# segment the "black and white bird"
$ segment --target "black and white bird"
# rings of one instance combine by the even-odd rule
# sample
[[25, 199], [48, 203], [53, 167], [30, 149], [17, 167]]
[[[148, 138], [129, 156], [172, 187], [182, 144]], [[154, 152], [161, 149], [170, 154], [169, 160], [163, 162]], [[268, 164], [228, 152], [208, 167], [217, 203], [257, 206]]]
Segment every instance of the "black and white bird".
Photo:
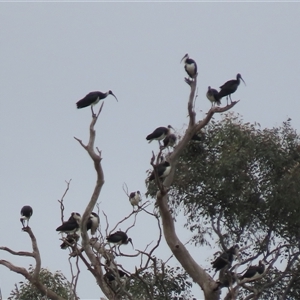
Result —
[[241, 80], [244, 82], [245, 86], [246, 84], [242, 77], [240, 73], [238, 73], [236, 77], [236, 79], [230, 80], [223, 84], [220, 88], [221, 89], [218, 94], [219, 100], [224, 97], [227, 96], [227, 105], [228, 103], [228, 96], [229, 98], [232, 103], [231, 94], [234, 93], [236, 91], [240, 83], [240, 79]]
[[221, 102], [219, 98], [219, 94], [217, 90], [216, 89], [212, 89], [209, 85], [208, 90], [206, 94], [206, 97], [211, 101], [212, 107], [216, 105], [216, 103], [219, 107], [221, 104]]
[[90, 230], [92, 235], [94, 235], [96, 232], [99, 226], [100, 222], [100, 220], [99, 215], [94, 212], [92, 212], [88, 220], [87, 225], [87, 231]]
[[250, 266], [247, 270], [242, 276], [241, 279], [243, 282], [247, 282], [256, 280], [261, 278], [264, 274], [266, 270], [266, 263], [264, 260], [260, 260], [258, 266]]
[[138, 191], [130, 193], [129, 198], [129, 200], [131, 204], [134, 208], [134, 206], [139, 206], [139, 202], [141, 202], [141, 195], [140, 191]]
[[81, 220], [81, 216], [79, 213], [73, 212], [72, 213], [69, 219], [56, 229], [56, 231], [58, 231], [61, 233], [66, 233], [71, 234], [77, 232], [79, 229], [79, 225]]
[[228, 288], [232, 286], [236, 281], [235, 274], [234, 272], [228, 272], [230, 271], [226, 272], [225, 273], [221, 280], [217, 280], [217, 281], [219, 288], [227, 287]]
[[75, 245], [78, 241], [80, 237], [78, 234], [74, 233], [72, 234], [68, 234], [64, 239], [63, 237], [63, 242], [60, 246], [61, 249], [66, 249], [71, 246]]
[[33, 210], [31, 206], [27, 205], [25, 206], [23, 206], [20, 213], [21, 213], [21, 217], [20, 220], [23, 226], [24, 229], [25, 225], [25, 220], [27, 220], [27, 226], [28, 228], [29, 220], [31, 217], [33, 213]]
[[216, 272], [217, 272], [227, 266], [230, 267], [235, 255], [237, 255], [239, 247], [238, 245], [234, 245], [226, 251], [224, 252], [211, 263]]
[[150, 141], [147, 143], [150, 143], [154, 140], [158, 140], [159, 141], [163, 139], [168, 135], [170, 134], [170, 129], [173, 128], [171, 125], [166, 126], [168, 127], [159, 127], [154, 130], [151, 134], [147, 135], [146, 140]]
[[107, 91], [109, 92], [103, 93], [99, 91], [94, 91], [89, 93], [83, 98], [76, 103], [78, 109], [86, 107], [91, 106], [92, 113], [94, 114], [93, 107], [95, 105], [101, 100], [105, 99], [108, 95], [112, 95], [118, 101], [117, 97], [115, 96], [111, 90]]
[[163, 143], [163, 148], [170, 147], [174, 147], [176, 143], [177, 138], [175, 134], [169, 134], [164, 138]]
[[126, 245], [130, 242], [133, 248], [133, 246], [132, 239], [128, 237], [126, 233], [122, 231], [118, 231], [106, 237], [106, 240], [110, 243], [117, 244], [115, 245], [120, 245], [124, 244]]
[[[166, 162], [161, 163], [156, 166], [157, 174], [160, 179], [163, 179], [168, 176], [171, 170], [171, 166], [169, 162], [168, 161], [164, 161]], [[154, 169], [149, 177], [149, 181], [151, 181], [155, 179], [155, 172]]]
[[[105, 278], [107, 282], [111, 284], [116, 279], [116, 275], [111, 270], [107, 270], [105, 274], [104, 273], [104, 278]], [[129, 277], [128, 274], [123, 271], [118, 269], [117, 271], [120, 278], [121, 283], [125, 283], [126, 282], [128, 277]]]
[[193, 59], [189, 58], [189, 56], [188, 54], [184, 54], [186, 55], [182, 58], [181, 62], [184, 61], [185, 66], [185, 70], [189, 76], [190, 78], [194, 79], [196, 77], [197, 73], [197, 65], [195, 61]]

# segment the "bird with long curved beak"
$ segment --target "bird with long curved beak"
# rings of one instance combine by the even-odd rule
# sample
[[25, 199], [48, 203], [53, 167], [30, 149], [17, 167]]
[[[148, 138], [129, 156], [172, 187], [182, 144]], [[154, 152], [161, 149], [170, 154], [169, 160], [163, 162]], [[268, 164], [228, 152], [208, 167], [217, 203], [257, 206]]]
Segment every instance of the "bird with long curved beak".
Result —
[[185, 70], [189, 76], [190, 78], [194, 79], [196, 77], [197, 73], [197, 65], [195, 61], [193, 59], [189, 58], [189, 56], [188, 54], [184, 54], [186, 55], [181, 59], [181, 63], [183, 60], [185, 65]]
[[128, 237], [126, 233], [122, 231], [118, 231], [106, 237], [106, 240], [110, 243], [117, 244], [115, 245], [120, 245], [124, 244], [126, 245], [130, 242], [133, 248], [134, 248], [132, 241], [132, 239]]
[[103, 93], [99, 91], [94, 91], [89, 93], [83, 98], [76, 103], [78, 109], [90, 106], [93, 114], [94, 116], [93, 106], [97, 104], [99, 101], [104, 99], [109, 95], [111, 95], [118, 101], [117, 97], [115, 96], [111, 90], [107, 91], [109, 92]]
[[219, 100], [224, 97], [227, 96], [226, 101], [227, 99], [227, 106], [228, 104], [228, 96], [232, 104], [231, 94], [235, 92], [237, 89], [240, 83], [240, 80], [242, 80], [245, 85], [247, 85], [246, 84], [242, 77], [240, 73], [238, 73], [236, 77], [236, 79], [230, 80], [226, 82], [221, 86], [220, 87], [221, 90], [219, 91], [218, 96]]

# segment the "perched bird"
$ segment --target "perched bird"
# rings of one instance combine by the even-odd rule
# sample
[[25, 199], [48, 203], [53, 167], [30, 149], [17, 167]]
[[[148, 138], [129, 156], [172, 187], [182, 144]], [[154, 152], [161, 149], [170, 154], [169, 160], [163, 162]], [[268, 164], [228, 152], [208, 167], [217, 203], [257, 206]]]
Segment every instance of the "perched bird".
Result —
[[236, 281], [235, 277], [235, 273], [233, 272], [226, 272], [222, 278], [222, 280], [217, 280], [217, 282], [220, 288], [226, 287], [228, 288], [233, 285]]
[[[260, 260], [258, 266], [250, 266], [244, 274], [242, 275], [241, 280], [242, 280], [245, 282], [253, 281], [258, 279], [262, 277], [262, 276], [266, 270], [265, 266], [266, 264], [267, 263], [263, 260]], [[244, 278], [246, 280], [243, 280]]]
[[118, 231], [114, 233], [109, 235], [106, 239], [109, 243], [119, 244], [117, 245], [128, 244], [130, 242], [133, 248], [132, 238], [128, 238], [128, 237], [126, 233], [122, 231]]
[[184, 61], [185, 66], [185, 70], [189, 76], [190, 78], [194, 79], [196, 77], [197, 73], [197, 65], [195, 61], [193, 59], [189, 58], [189, 56], [188, 54], [184, 54], [186, 55], [182, 58], [181, 62]]
[[23, 226], [24, 229], [25, 225], [25, 220], [27, 220], [27, 226], [28, 228], [29, 220], [31, 217], [33, 213], [33, 210], [31, 206], [25, 205], [27, 206], [23, 206], [20, 213], [21, 213], [21, 216], [20, 220]]
[[240, 246], [237, 245], [233, 246], [226, 251], [224, 252], [211, 263], [216, 272], [222, 269], [227, 266], [230, 267], [231, 264], [235, 255], [237, 255], [239, 247]]
[[228, 95], [232, 103], [231, 94], [234, 93], [236, 91], [240, 83], [240, 79], [244, 82], [245, 86], [246, 84], [241, 75], [241, 74], [238, 73], [236, 77], [236, 79], [230, 80], [225, 83], [221, 86], [220, 87], [221, 90], [220, 91], [218, 94], [219, 100], [224, 97], [227, 96], [227, 105], [228, 103]]
[[[112, 283], [115, 280], [116, 276], [113, 272], [114, 271], [108, 270], [107, 271], [104, 275], [104, 276], [108, 283]], [[127, 277], [128, 277], [127, 273], [126, 273], [123, 271], [118, 269], [117, 271], [119, 275], [120, 279], [120, 280], [122, 283], [126, 282]]]
[[[168, 176], [171, 170], [171, 166], [169, 162], [168, 161], [164, 161], [166, 162], [161, 163], [156, 166], [157, 172], [159, 178], [162, 179]], [[155, 170], [153, 170], [149, 178], [149, 181], [151, 181], [155, 179]]]
[[131, 204], [134, 208], [134, 206], [139, 206], [139, 202], [141, 201], [141, 196], [140, 191], [138, 191], [130, 193], [129, 198], [129, 200]]
[[71, 234], [69, 234], [62, 240], [64, 240], [62, 244], [60, 246], [61, 249], [66, 249], [70, 246], [71, 246], [75, 245], [78, 241], [80, 237], [75, 233]]
[[163, 139], [168, 135], [170, 134], [170, 129], [173, 128], [171, 125], [166, 126], [168, 127], [160, 127], [156, 128], [153, 132], [146, 137], [146, 141], [147, 139], [149, 142], [150, 144], [153, 140], [157, 140], [159, 141]]
[[92, 212], [88, 220], [87, 225], [87, 231], [90, 230], [92, 235], [94, 235], [95, 234], [98, 227], [99, 227], [100, 221], [99, 215], [94, 212]]
[[176, 143], [177, 138], [175, 134], [169, 134], [164, 138], [163, 143], [163, 148], [170, 147], [174, 147], [174, 146]]
[[208, 90], [206, 94], [206, 96], [211, 102], [213, 107], [214, 106], [215, 106], [216, 103], [219, 107], [221, 104], [221, 102], [219, 98], [218, 91], [216, 89], [212, 89], [209, 85]]
[[81, 216], [79, 213], [73, 212], [72, 213], [69, 219], [56, 229], [56, 231], [58, 231], [61, 233], [67, 233], [69, 234], [74, 233], [79, 230], [79, 225], [81, 220]]
[[111, 90], [107, 91], [109, 92], [103, 93], [99, 91], [94, 91], [89, 93], [83, 98], [76, 103], [78, 109], [86, 107], [91, 106], [92, 113], [94, 114], [93, 107], [95, 105], [101, 100], [106, 98], [108, 95], [112, 95], [118, 101], [117, 97], [115, 96]]

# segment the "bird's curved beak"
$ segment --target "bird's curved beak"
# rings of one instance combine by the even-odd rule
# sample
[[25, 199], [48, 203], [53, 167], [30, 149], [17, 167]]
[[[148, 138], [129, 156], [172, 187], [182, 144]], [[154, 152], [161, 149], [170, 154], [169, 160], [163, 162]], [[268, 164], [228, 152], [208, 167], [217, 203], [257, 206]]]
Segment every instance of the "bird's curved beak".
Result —
[[243, 81], [243, 82], [245, 85], [246, 87], [246, 84], [242, 77], [239, 78]]
[[187, 58], [188, 55], [186, 53], [182, 59], [181, 59], [180, 63], [182, 63], [182, 61], [186, 58]]
[[118, 100], [116, 96], [112, 93], [110, 94], [115, 97], [115, 98], [118, 103]]
[[133, 250], [134, 248], [132, 241], [133, 240], [129, 240], [129, 242], [131, 243]]

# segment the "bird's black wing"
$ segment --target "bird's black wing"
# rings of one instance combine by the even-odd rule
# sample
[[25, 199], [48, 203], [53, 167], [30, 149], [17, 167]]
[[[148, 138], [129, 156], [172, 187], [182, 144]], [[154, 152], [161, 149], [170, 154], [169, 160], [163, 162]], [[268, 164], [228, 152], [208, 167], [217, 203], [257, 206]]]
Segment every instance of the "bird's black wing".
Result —
[[164, 127], [159, 127], [157, 128], [150, 134], [146, 137], [146, 140], [151, 140], [157, 138], [158, 138], [164, 134], [166, 134], [168, 132], [168, 128]]
[[113, 243], [117, 243], [121, 241], [123, 242], [124, 241], [127, 239], [127, 234], [121, 231], [118, 231], [110, 235], [106, 238], [107, 240], [108, 241]]
[[62, 232], [66, 231], [70, 231], [74, 230], [79, 227], [78, 223], [74, 220], [73, 222], [72, 220], [70, 221], [64, 222], [63, 224], [56, 229], [56, 231], [62, 231]]
[[89, 93], [83, 98], [76, 103], [78, 109], [81, 108], [83, 108], [89, 106], [94, 103], [97, 99], [99, 95], [99, 92], [95, 91], [96, 92], [91, 92]]
[[257, 270], [256, 266], [250, 266], [243, 276], [242, 275], [242, 279], [245, 278], [250, 278], [254, 276], [256, 274]]

